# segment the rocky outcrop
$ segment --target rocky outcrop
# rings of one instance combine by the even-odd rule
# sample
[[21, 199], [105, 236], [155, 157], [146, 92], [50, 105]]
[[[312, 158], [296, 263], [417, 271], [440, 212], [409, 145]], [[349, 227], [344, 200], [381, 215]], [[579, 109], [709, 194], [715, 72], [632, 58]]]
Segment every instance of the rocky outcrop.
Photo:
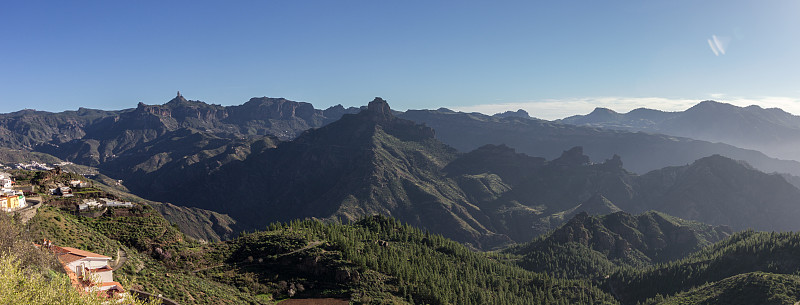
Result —
[[590, 163], [589, 157], [583, 154], [583, 147], [577, 146], [565, 151], [564, 151], [560, 157], [552, 161], [551, 160], [551, 164], [559, 166], [570, 167], [577, 166], [586, 165]]

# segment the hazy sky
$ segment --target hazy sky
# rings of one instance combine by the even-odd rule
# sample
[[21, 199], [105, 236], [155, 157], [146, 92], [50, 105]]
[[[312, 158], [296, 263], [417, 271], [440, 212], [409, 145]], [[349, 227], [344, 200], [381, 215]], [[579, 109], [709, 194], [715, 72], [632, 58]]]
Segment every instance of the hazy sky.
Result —
[[552, 118], [591, 111], [596, 105], [623, 111], [642, 106], [678, 111], [707, 98], [741, 105], [750, 104], [781, 108], [800, 115], [800, 1], [340, 1], [3, 1], [0, 5], [0, 113], [27, 108], [56, 111], [82, 107], [108, 109], [134, 108], [137, 102], [162, 104], [181, 91], [186, 98], [224, 105], [240, 104], [255, 96], [281, 97], [313, 103], [318, 109], [334, 105], [359, 106], [380, 95], [398, 110], [445, 107], [472, 111], [493, 112], [522, 108], [537, 117]]

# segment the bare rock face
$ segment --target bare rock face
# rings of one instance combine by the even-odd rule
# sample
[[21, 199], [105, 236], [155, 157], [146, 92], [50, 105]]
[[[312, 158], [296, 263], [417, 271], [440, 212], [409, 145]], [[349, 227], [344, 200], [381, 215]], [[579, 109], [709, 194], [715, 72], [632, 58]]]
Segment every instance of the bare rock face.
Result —
[[166, 117], [172, 117], [171, 109], [162, 105], [147, 105], [141, 102], [140, 101], [137, 105], [136, 111], [139, 112], [154, 114], [154, 115]]
[[387, 118], [393, 118], [390, 107], [389, 108], [388, 102], [377, 96], [373, 101], [369, 102], [367, 109], [368, 112], [375, 115]]

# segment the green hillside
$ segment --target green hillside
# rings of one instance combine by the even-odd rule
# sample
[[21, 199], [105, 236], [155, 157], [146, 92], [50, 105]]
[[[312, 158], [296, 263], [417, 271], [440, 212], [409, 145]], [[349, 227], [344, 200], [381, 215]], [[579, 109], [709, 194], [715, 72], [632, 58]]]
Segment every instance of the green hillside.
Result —
[[682, 258], [689, 254], [723, 239], [733, 233], [729, 229], [683, 220], [657, 212], [649, 212], [636, 216], [621, 212], [600, 216], [591, 216], [584, 212], [576, 215], [561, 227], [528, 243], [512, 247], [503, 251], [517, 256], [516, 263], [529, 270], [551, 274], [555, 276], [574, 278], [605, 276], [620, 267], [641, 268]]
[[384, 304], [551, 304], [555, 302], [569, 304], [615, 304], [613, 298], [586, 281], [556, 279], [530, 272], [481, 252], [474, 252], [460, 244], [438, 235], [427, 233], [389, 218], [377, 216], [363, 219], [351, 224], [326, 223], [310, 220], [271, 225], [262, 231], [245, 234], [231, 241], [202, 244], [186, 238], [150, 207], [145, 207], [136, 215], [121, 217], [102, 216], [97, 218], [80, 217], [53, 207], [43, 207], [27, 226], [35, 241], [46, 237], [58, 245], [76, 247], [117, 258], [122, 250], [127, 260], [122, 268], [115, 272], [115, 277], [126, 286], [165, 296], [185, 304], [270, 304], [283, 298], [330, 298], [347, 299], [357, 303]]
[[[518, 267], [500, 262], [485, 254], [471, 251], [457, 243], [437, 235], [426, 233], [390, 218], [375, 216], [347, 225], [309, 221], [296, 221], [289, 224], [272, 225], [265, 231], [249, 234], [223, 244], [225, 254], [222, 258], [241, 267], [237, 270], [255, 272], [262, 270], [276, 271], [268, 266], [275, 261], [285, 260], [301, 262], [299, 276], [289, 281], [308, 287], [325, 286], [325, 280], [348, 284], [339, 289], [347, 289], [355, 302], [382, 303], [392, 300], [431, 304], [551, 304], [555, 302], [566, 302], [572, 304], [601, 303], [614, 303], [612, 298], [583, 281], [553, 279], [546, 276], [529, 272]], [[281, 253], [291, 253], [296, 251], [302, 258], [284, 258]], [[218, 270], [210, 273], [222, 274], [226, 270]], [[330, 264], [338, 260], [340, 264]]]
[[604, 284], [607, 289], [614, 292], [615, 296], [624, 303], [633, 303], [653, 297], [657, 294], [668, 295], [687, 290], [709, 283], [716, 282], [732, 276], [759, 271], [780, 274], [797, 274], [800, 270], [800, 233], [789, 232], [785, 233], [744, 231], [733, 235], [725, 240], [703, 249], [683, 259], [643, 269], [625, 268], [611, 274]]
[[800, 299], [800, 278], [796, 275], [775, 274], [759, 272], [754, 272], [734, 276], [717, 282], [706, 284], [666, 298], [661, 296], [649, 299], [641, 304], [652, 305], [670, 305], [687, 304], [710, 305], [714, 304], [737, 305], [795, 305]]

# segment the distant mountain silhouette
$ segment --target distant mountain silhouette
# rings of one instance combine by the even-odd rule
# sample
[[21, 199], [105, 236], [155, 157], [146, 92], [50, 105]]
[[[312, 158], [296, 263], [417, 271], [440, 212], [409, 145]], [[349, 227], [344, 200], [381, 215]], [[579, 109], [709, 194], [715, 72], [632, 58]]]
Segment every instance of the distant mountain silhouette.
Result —
[[541, 156], [549, 159], [558, 157], [561, 152], [576, 146], [582, 146], [587, 155], [596, 160], [603, 160], [616, 154], [624, 158], [626, 169], [639, 173], [644, 173], [667, 166], [675, 166], [688, 164], [700, 158], [716, 154], [739, 160], [743, 160], [762, 171], [789, 173], [800, 177], [800, 162], [771, 158], [758, 151], [743, 149], [726, 144], [709, 142], [667, 135], [604, 129], [593, 127], [571, 125], [548, 121], [515, 116], [507, 117], [488, 116], [478, 113], [455, 112], [447, 109], [437, 110], [409, 110], [397, 116], [426, 125], [435, 129], [437, 138], [461, 151], [466, 152], [487, 144], [505, 144], [531, 156]]
[[603, 108], [598, 108], [589, 114], [572, 116], [559, 121], [563, 123], [576, 125], [635, 131], [642, 131], [686, 137], [701, 140], [726, 143], [739, 147], [758, 150], [774, 157], [785, 159], [800, 160], [800, 116], [796, 116], [777, 108], [764, 109], [758, 106], [739, 107], [725, 103], [710, 101], [704, 101], [684, 111], [676, 112], [666, 112], [642, 108], [633, 110], [627, 113], [619, 113]]
[[528, 113], [524, 110], [520, 109], [516, 111], [508, 111], [501, 113], [494, 114], [493, 117], [514, 117], [531, 118]]

